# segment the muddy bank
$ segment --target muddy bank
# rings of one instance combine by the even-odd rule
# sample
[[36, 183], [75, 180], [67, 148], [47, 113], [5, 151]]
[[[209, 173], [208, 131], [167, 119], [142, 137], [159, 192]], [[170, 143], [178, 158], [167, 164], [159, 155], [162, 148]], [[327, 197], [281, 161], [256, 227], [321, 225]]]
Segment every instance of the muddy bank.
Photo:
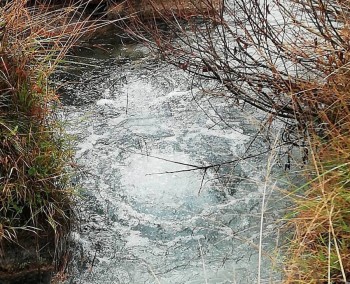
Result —
[[1, 243], [0, 268], [0, 284], [47, 284], [51, 282], [51, 278], [54, 271], [54, 267], [53, 260], [56, 249], [54, 245], [54, 237], [49, 234], [43, 234], [40, 238], [32, 233], [24, 232], [19, 234], [17, 243], [5, 241]]
[[5, 274], [1, 276], [0, 280], [2, 284], [47, 284], [51, 283], [53, 268], [49, 266], [45, 267], [36, 268], [29, 270], [13, 273]]

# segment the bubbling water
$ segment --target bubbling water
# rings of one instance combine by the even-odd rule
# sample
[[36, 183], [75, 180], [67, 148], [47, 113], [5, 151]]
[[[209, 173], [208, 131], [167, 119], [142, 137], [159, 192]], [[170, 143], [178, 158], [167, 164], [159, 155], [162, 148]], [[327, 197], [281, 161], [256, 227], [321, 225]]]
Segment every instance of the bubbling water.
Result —
[[[87, 71], [81, 75], [88, 88], [72, 88], [76, 104], [66, 104], [65, 109], [70, 132], [77, 137], [76, 158], [87, 174], [82, 176], [80, 183], [82, 190], [78, 206], [81, 225], [74, 235], [77, 246], [75, 258], [75, 271], [72, 279], [78, 283], [167, 283], [171, 284], [198, 283], [256, 283], [259, 264], [262, 271], [262, 283], [280, 283], [280, 274], [271, 269], [272, 250], [276, 244], [276, 226], [274, 222], [283, 206], [275, 204], [270, 208], [271, 200], [276, 197], [272, 180], [265, 187], [266, 157], [262, 156], [231, 165], [223, 166], [204, 171], [197, 167], [238, 159], [244, 151], [246, 145], [259, 126], [248, 119], [252, 113], [243, 113], [233, 109], [223, 98], [209, 98], [189, 83], [191, 78], [169, 67], [156, 64], [149, 57], [120, 66], [114, 65], [108, 60], [96, 59], [100, 69]], [[263, 193], [269, 196], [263, 218], [263, 233], [260, 235], [260, 227]], [[259, 263], [259, 237], [263, 238], [263, 261]], [[256, 150], [261, 150], [265, 144], [257, 137]], [[95, 84], [96, 72], [102, 75]], [[219, 114], [224, 115], [225, 124]]]

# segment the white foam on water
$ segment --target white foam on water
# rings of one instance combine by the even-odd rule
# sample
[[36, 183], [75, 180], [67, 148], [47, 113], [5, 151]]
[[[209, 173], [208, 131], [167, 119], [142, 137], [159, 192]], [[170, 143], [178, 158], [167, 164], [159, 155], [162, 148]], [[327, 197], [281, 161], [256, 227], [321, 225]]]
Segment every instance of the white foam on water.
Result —
[[[195, 168], [189, 166], [178, 164], [175, 162], [191, 164], [191, 162], [188, 158], [188, 156], [180, 153], [175, 153], [167, 155], [157, 155], [157, 158], [148, 156], [134, 155], [125, 162], [129, 165], [122, 169], [122, 182], [128, 189], [128, 194], [145, 201], [155, 202], [160, 206], [165, 206], [168, 204], [177, 204], [183, 200], [189, 198], [194, 198], [199, 197], [195, 188], [200, 188], [200, 175], [195, 173]], [[193, 169], [193, 172], [173, 172], [185, 170], [185, 171]], [[197, 175], [197, 179], [193, 177]], [[161, 159], [166, 159], [166, 161]]]
[[127, 248], [138, 246], [147, 246], [151, 243], [149, 243], [149, 239], [141, 236], [141, 232], [137, 231], [133, 231], [131, 230], [128, 235], [125, 239], [127, 242], [125, 246]]
[[[77, 158], [90, 172], [84, 177], [82, 186], [88, 192], [87, 205], [82, 202], [86, 231], [74, 235], [90, 256], [97, 252], [97, 260], [92, 273], [84, 271], [79, 280], [83, 284], [121, 283], [125, 284], [154, 283], [156, 275], [160, 283], [179, 284], [199, 283], [226, 284], [236, 278], [240, 281], [252, 281], [256, 276], [256, 250], [252, 244], [256, 242], [258, 235], [257, 228], [261, 195], [260, 188], [263, 174], [253, 162], [240, 163], [240, 169], [225, 173], [231, 178], [245, 174], [252, 186], [242, 188], [238, 182], [235, 194], [228, 194], [220, 185], [213, 170], [207, 171], [202, 184], [204, 171], [188, 165], [202, 166], [238, 158], [249, 139], [242, 128], [239, 117], [233, 110], [227, 114], [231, 128], [218, 124], [213, 128], [207, 114], [220, 121], [204, 100], [205, 115], [193, 100], [191, 92], [187, 91], [187, 87], [175, 86], [166, 91], [147, 77], [141, 78], [127, 72], [127, 82], [116, 92], [109, 89], [101, 90], [101, 98], [85, 109], [72, 109], [73, 132], [79, 135], [77, 146]], [[175, 85], [175, 74], [169, 73], [174, 78], [169, 81]], [[203, 270], [203, 261], [206, 267], [206, 274]], [[160, 82], [163, 74], [158, 73]], [[96, 251], [96, 242], [100, 248]]]

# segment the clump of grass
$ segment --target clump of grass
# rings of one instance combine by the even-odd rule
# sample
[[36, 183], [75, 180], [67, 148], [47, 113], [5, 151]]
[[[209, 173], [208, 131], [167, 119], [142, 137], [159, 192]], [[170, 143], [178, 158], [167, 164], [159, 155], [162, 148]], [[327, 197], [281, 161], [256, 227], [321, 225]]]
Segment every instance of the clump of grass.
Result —
[[289, 222], [295, 227], [295, 234], [290, 251], [292, 257], [288, 266], [289, 270], [287, 283], [343, 283], [349, 278], [350, 264], [350, 211], [349, 213], [350, 198], [348, 186], [349, 182], [349, 162], [342, 161], [338, 164], [329, 157], [334, 156], [329, 153], [324, 153], [317, 158], [324, 161], [316, 161], [315, 167], [318, 172], [318, 176], [314, 179], [306, 193], [297, 199], [297, 208], [295, 208], [296, 216]]
[[[71, 211], [73, 190], [69, 182], [72, 154], [71, 148], [60, 124], [56, 118], [55, 106], [59, 102], [56, 95], [49, 85], [49, 77], [69, 50], [85, 32], [91, 30], [93, 23], [82, 19], [78, 12], [81, 7], [65, 7], [53, 10], [41, 5], [28, 6], [26, 1], [15, 0], [0, 9], [0, 246], [3, 250], [2, 254], [9, 259], [7, 255], [13, 248], [11, 244], [18, 243], [21, 247], [37, 246], [37, 258], [45, 258], [43, 247], [49, 247], [49, 261], [62, 238], [69, 230], [72, 218]], [[0, 269], [10, 272], [21, 267], [10, 266]], [[32, 239], [36, 240], [33, 244]]]
[[[350, 279], [350, 138], [350, 115], [349, 106], [350, 74], [346, 62], [333, 71], [326, 84], [320, 87], [321, 100], [329, 101], [326, 108], [319, 110], [318, 115], [317, 128], [314, 124], [309, 127], [310, 134], [311, 162], [309, 172], [309, 182], [300, 188], [294, 197], [297, 206], [293, 210], [293, 218], [289, 220], [289, 224], [295, 232], [293, 240], [289, 250], [290, 259], [287, 265], [287, 274], [286, 283], [347, 283]], [[345, 54], [347, 59], [349, 54]]]

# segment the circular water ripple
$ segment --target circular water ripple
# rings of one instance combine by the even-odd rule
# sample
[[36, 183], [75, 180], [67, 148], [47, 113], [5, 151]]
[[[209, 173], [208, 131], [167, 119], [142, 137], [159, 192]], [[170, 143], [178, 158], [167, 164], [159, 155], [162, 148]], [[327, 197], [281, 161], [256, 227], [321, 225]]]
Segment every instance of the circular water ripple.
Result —
[[[88, 92], [81, 97], [89, 103], [66, 107], [70, 132], [77, 136], [77, 159], [86, 173], [81, 177], [82, 198], [79, 202], [81, 228], [74, 234], [77, 245], [75, 260], [76, 269], [71, 281], [75, 283], [167, 283], [171, 284], [198, 283], [253, 283], [257, 279], [260, 214], [266, 168], [266, 157], [257, 158], [226, 166], [216, 167], [205, 172], [194, 167], [237, 159], [243, 152], [245, 146], [258, 126], [247, 122], [247, 114], [233, 110], [224, 99], [212, 98], [209, 105], [207, 97], [201, 96], [199, 90], [191, 89], [188, 78], [169, 68], [146, 70], [134, 63], [134, 68], [106, 67], [103, 73], [105, 77], [98, 87], [100, 95], [91, 99]], [[272, 210], [268, 209], [264, 219], [263, 246], [266, 251], [261, 264], [264, 278], [263, 283], [279, 282], [278, 275], [271, 270], [270, 252], [275, 244], [276, 235], [274, 221], [278, 215], [279, 205], [274, 204]], [[267, 189], [270, 199], [274, 198], [272, 182]], [[218, 112], [225, 115], [225, 124], [219, 116]], [[263, 143], [257, 140], [258, 147], [263, 147]], [[89, 72], [83, 75], [89, 80]]]

